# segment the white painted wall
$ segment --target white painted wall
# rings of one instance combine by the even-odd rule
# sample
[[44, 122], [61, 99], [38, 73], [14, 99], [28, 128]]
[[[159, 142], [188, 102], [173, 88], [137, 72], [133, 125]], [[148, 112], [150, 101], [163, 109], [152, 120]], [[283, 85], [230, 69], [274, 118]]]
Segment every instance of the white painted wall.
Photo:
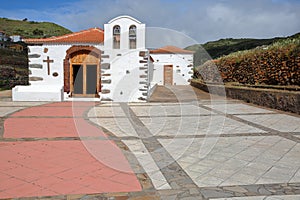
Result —
[[104, 46], [105, 50], [112, 50], [113, 46], [113, 27], [117, 25], [119, 25], [121, 29], [120, 42], [120, 49], [115, 49], [114, 53], [112, 57], [116, 57], [115, 56], [114, 54], [117, 54], [121, 52], [126, 51], [129, 49], [129, 28], [131, 25], [135, 25], [137, 29], [137, 49], [145, 49], [145, 24], [143, 24], [137, 20], [129, 16], [120, 16], [111, 20], [106, 24], [104, 24], [104, 39], [105, 37]]
[[153, 78], [151, 79], [151, 83], [153, 86], [156, 82], [159, 86], [164, 84], [164, 79], [163, 75], [164, 71], [164, 65], [173, 65], [173, 84], [176, 85], [187, 85], [189, 84], [188, 80], [191, 79], [192, 75], [192, 67], [187, 67], [193, 65], [193, 54], [151, 54], [151, 56], [154, 60]]
[[[30, 61], [29, 64], [42, 64], [43, 68], [41, 69], [29, 68], [30, 69], [32, 73], [29, 77], [42, 77], [44, 81], [30, 81], [31, 86], [32, 85], [58, 85], [63, 86], [64, 75], [63, 72], [63, 61], [66, 55], [66, 51], [72, 46], [70, 45], [45, 45], [41, 46], [27, 46], [30, 50], [29, 56], [31, 54], [37, 54], [42, 55], [38, 58], [29, 58]], [[49, 56], [49, 59], [53, 60], [54, 62], [50, 64], [50, 75], [48, 75], [48, 71], [47, 64], [46, 62], [43, 62], [43, 60], [47, 60], [47, 56]], [[57, 77], [54, 77], [52, 74], [55, 72], [59, 73]], [[44, 48], [48, 48], [48, 52], [44, 54]]]
[[[143, 92], [139, 91], [140, 73], [139, 67], [144, 65], [139, 63], [140, 58], [138, 53], [141, 51], [146, 51], [145, 46], [145, 24], [143, 24], [137, 20], [129, 16], [120, 16], [111, 20], [106, 24], [104, 26], [104, 39], [105, 37], [104, 46], [104, 54], [109, 55], [110, 70], [106, 70], [105, 73], [109, 73], [112, 75], [110, 77], [102, 76], [102, 80], [109, 79], [113, 82], [110, 84], [103, 84], [102, 89], [107, 89], [112, 92], [108, 94], [102, 94], [102, 97], [106, 99], [111, 99], [118, 102], [139, 101], [138, 98], [141, 97]], [[129, 49], [129, 27], [135, 24], [137, 32], [136, 49]], [[120, 40], [120, 49], [113, 49], [113, 26], [119, 25], [121, 29]]]
[[103, 84], [103, 89], [108, 89], [112, 92], [108, 94], [102, 94], [103, 98], [113, 99], [113, 101], [120, 102], [139, 102], [138, 98], [142, 96], [143, 91], [139, 91], [140, 87], [140, 75], [142, 75], [139, 69], [141, 65], [139, 62], [140, 59], [139, 54], [139, 50], [126, 50], [128, 51], [122, 50], [122, 56], [118, 56], [111, 60], [110, 65], [111, 63], [111, 68], [104, 73], [111, 73], [111, 76], [107, 77], [102, 77], [102, 81], [106, 79], [111, 79], [111, 84]]

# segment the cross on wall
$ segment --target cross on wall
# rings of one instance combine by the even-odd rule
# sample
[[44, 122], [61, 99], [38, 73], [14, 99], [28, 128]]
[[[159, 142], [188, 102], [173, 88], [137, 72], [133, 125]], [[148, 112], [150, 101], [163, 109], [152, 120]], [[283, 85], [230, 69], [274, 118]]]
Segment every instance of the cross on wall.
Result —
[[47, 60], [43, 60], [43, 62], [47, 62], [48, 74], [49, 76], [50, 74], [50, 63], [53, 63], [54, 61], [55, 60], [50, 60], [49, 56], [47, 56]]

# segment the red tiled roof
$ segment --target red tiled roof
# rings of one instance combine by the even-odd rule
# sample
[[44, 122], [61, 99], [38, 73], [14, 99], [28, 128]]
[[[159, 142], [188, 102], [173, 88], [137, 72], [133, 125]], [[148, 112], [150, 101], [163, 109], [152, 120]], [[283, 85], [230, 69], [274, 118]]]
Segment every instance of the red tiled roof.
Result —
[[92, 28], [90, 29], [81, 31], [73, 33], [55, 37], [40, 39], [24, 39], [25, 42], [29, 44], [35, 44], [54, 43], [102, 43], [104, 40], [104, 32], [102, 29], [98, 28]]
[[150, 50], [150, 53], [153, 54], [169, 54], [171, 53], [176, 54], [180, 53], [178, 54], [192, 54], [195, 52], [193, 51], [185, 50], [175, 46], [164, 46], [166, 47], [162, 47], [154, 50]]

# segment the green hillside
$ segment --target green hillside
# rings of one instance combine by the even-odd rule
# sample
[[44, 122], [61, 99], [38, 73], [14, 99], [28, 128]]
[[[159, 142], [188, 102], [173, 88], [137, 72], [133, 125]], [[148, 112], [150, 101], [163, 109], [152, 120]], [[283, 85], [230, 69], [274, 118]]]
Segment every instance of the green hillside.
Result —
[[[194, 66], [198, 66], [202, 64], [211, 58], [214, 59], [236, 52], [253, 49], [260, 46], [265, 46], [270, 45], [277, 42], [283, 41], [287, 39], [293, 39], [298, 38], [300, 37], [300, 33], [287, 37], [279, 37], [267, 39], [250, 39], [252, 38], [236, 39], [231, 38], [225, 39], [221, 39], [216, 41], [208, 42], [202, 45], [196, 44], [188, 47], [185, 49], [197, 51], [195, 53]], [[202, 46], [202, 48], [198, 47]]]
[[54, 23], [46, 22], [38, 22], [23, 20], [15, 20], [4, 18], [0, 18], [0, 30], [4, 31], [6, 34], [11, 35], [20, 35], [24, 37], [25, 38], [42, 38], [46, 37], [57, 36], [66, 34], [71, 33], [71, 31], [65, 28]]

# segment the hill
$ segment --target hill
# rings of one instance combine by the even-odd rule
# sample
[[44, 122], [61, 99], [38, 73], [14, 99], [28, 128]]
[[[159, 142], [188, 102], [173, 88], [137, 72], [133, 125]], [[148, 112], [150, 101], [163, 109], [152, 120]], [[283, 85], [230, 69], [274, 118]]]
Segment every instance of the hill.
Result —
[[[270, 45], [276, 42], [281, 41], [287, 39], [299, 38], [300, 37], [300, 33], [287, 37], [278, 37], [267, 39], [254, 39], [250, 38], [234, 39], [232, 38], [222, 39], [215, 41], [208, 42], [204, 44], [200, 45], [201, 44], [196, 44], [185, 48], [185, 49], [190, 50], [196, 51], [195, 55], [194, 66], [198, 66], [202, 64], [211, 58], [214, 59], [227, 55], [231, 53], [245, 50], [249, 50], [257, 47], [260, 46]], [[199, 47], [202, 46], [202, 48]], [[206, 52], [203, 51], [205, 50]]]
[[4, 18], [0, 18], [0, 30], [4, 31], [6, 34], [11, 35], [20, 35], [25, 38], [41, 38], [45, 37], [58, 36], [66, 34], [71, 33], [71, 31], [65, 28], [54, 23], [47, 22], [43, 22], [27, 21], [26, 19], [22, 20], [15, 20]]

